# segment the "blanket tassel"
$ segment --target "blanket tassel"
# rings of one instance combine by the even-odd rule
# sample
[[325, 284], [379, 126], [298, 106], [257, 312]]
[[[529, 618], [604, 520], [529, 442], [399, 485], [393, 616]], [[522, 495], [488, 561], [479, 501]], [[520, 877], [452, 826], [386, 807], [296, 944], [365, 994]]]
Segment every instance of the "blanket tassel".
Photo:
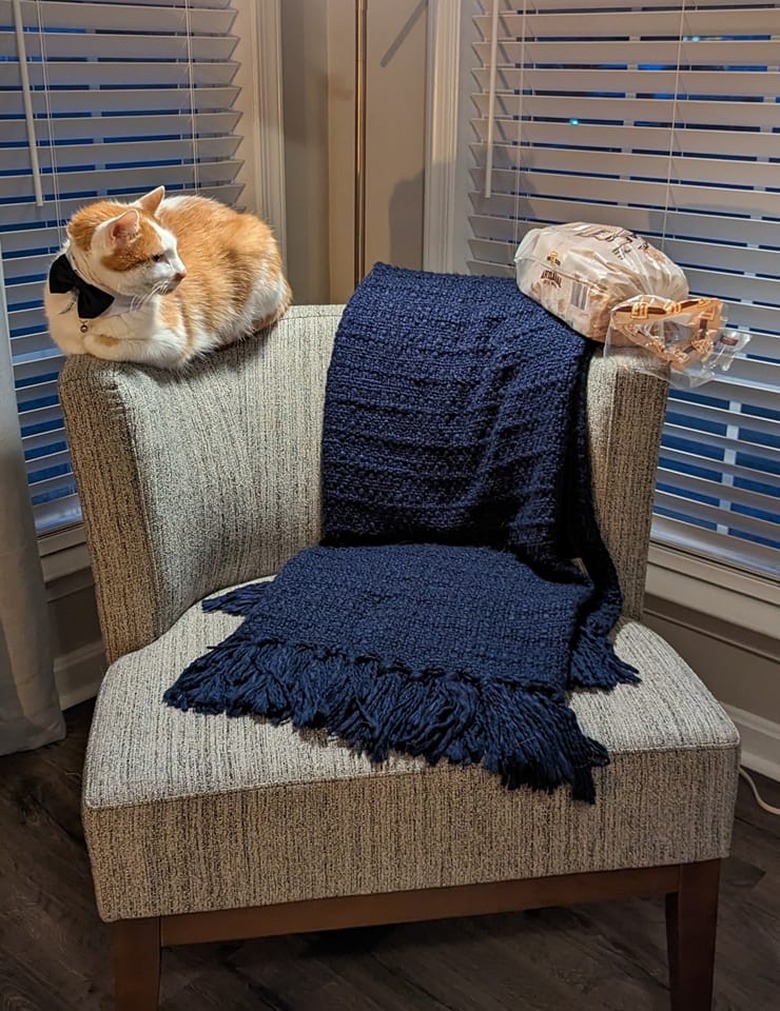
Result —
[[443, 759], [459, 765], [480, 764], [497, 775], [508, 790], [524, 786], [549, 792], [565, 782], [571, 785], [573, 798], [594, 802], [593, 768], [609, 764], [606, 749], [583, 734], [564, 699], [528, 690], [524, 685], [501, 679], [480, 679], [464, 671], [448, 672], [435, 668], [415, 672], [401, 664], [385, 664], [373, 655], [351, 657], [338, 650], [271, 640], [252, 641], [238, 630], [219, 646], [192, 663], [164, 695], [165, 701], [176, 708], [209, 714], [224, 712], [229, 716], [262, 715], [275, 724], [290, 722], [297, 728], [325, 728], [357, 752], [366, 754], [375, 762], [382, 762], [394, 751], [426, 758], [431, 765]]

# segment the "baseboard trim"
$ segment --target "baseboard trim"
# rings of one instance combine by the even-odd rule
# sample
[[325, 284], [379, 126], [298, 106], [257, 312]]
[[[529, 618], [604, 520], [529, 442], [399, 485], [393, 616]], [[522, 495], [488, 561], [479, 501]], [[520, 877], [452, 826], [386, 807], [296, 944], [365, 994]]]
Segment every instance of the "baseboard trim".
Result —
[[96, 695], [106, 669], [104, 650], [102, 641], [98, 640], [54, 659], [54, 672], [61, 708], [64, 710], [76, 705]]
[[742, 763], [746, 768], [760, 773], [780, 783], [780, 724], [732, 706], [724, 705], [739, 732], [742, 744]]

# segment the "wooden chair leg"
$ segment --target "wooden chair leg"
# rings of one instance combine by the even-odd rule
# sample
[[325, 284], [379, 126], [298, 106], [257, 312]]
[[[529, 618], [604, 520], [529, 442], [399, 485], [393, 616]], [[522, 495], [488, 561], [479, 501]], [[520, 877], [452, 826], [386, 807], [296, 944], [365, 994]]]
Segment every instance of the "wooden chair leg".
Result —
[[157, 1011], [159, 998], [161, 943], [160, 945], [160, 919], [150, 918], [117, 921], [112, 925], [115, 985], [115, 1011]]
[[666, 896], [666, 920], [672, 1011], [712, 1011], [713, 977], [717, 918], [720, 860], [704, 862], [680, 866], [679, 890]]

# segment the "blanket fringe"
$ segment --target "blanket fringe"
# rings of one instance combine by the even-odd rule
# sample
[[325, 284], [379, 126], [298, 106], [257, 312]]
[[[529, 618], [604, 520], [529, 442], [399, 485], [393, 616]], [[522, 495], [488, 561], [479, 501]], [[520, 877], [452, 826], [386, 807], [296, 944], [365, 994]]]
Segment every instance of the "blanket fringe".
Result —
[[233, 615], [244, 616], [249, 614], [261, 599], [264, 591], [270, 584], [264, 581], [243, 585], [214, 597], [208, 598], [202, 602], [203, 611], [210, 613], [219, 611]]
[[503, 785], [512, 790], [524, 785], [551, 793], [563, 783], [571, 784], [573, 798], [593, 803], [596, 797], [592, 769], [609, 763], [605, 747], [585, 736], [564, 699], [528, 690], [524, 685], [501, 679], [481, 679], [464, 671], [449, 672], [433, 667], [416, 672], [401, 664], [386, 664], [372, 654], [352, 657], [339, 650], [266, 639], [255, 642], [239, 631], [191, 664], [164, 696], [165, 702], [177, 708], [206, 714], [225, 713], [229, 716], [262, 715], [275, 724], [290, 722], [297, 728], [324, 728], [376, 762], [383, 762], [393, 750], [426, 758], [431, 765], [443, 759], [461, 765], [480, 764], [500, 776]]
[[635, 668], [617, 656], [606, 630], [594, 627], [595, 622], [585, 622], [577, 636], [573, 647], [568, 688], [586, 688], [611, 689], [622, 683], [631, 684], [640, 683], [641, 679]]

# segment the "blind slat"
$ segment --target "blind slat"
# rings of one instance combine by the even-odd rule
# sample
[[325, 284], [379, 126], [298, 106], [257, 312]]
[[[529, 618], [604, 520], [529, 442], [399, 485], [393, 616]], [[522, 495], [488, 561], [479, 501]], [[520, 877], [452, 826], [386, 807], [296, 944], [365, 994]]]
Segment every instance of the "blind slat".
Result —
[[[697, 429], [696, 438], [699, 439], [699, 432], [705, 425], [709, 431], [722, 428], [739, 429], [743, 436], [749, 443], [752, 437], [743, 433], [758, 433], [780, 442], [780, 416], [776, 419], [757, 416], [737, 410], [716, 406], [710, 403], [702, 403], [679, 399], [676, 391], [671, 391], [668, 411], [671, 416], [684, 415], [687, 426], [696, 421], [702, 424], [691, 426]], [[769, 451], [775, 459], [771, 449]]]
[[776, 539], [778, 532], [777, 525], [764, 519], [733, 511], [725, 511], [715, 506], [663, 491], [655, 491], [655, 503], [680, 515], [688, 515], [693, 519], [712, 525], [713, 530], [720, 527], [732, 529], [743, 535], [747, 534], [765, 540]]
[[[699, 239], [772, 246], [777, 244], [778, 228], [776, 221], [721, 215], [716, 217], [705, 214], [671, 210], [666, 217], [666, 230], [668, 235]], [[602, 223], [631, 229], [647, 236], [661, 236], [664, 228], [664, 219], [657, 209], [648, 207], [625, 207], [614, 205], [602, 205], [599, 210]], [[474, 211], [471, 220], [485, 230], [483, 238], [487, 236], [491, 221], [507, 218], [513, 219], [518, 209], [516, 196], [499, 193], [486, 200], [481, 194], [473, 193], [472, 198]], [[571, 202], [524, 193], [522, 207], [531, 219], [546, 223], [564, 220], [572, 211]], [[780, 303], [780, 292], [774, 284], [765, 284], [763, 301]]]
[[688, 554], [695, 554], [708, 558], [717, 558], [733, 568], [772, 578], [775, 573], [767, 566], [766, 549], [763, 545], [754, 543], [742, 536], [734, 536], [724, 531], [692, 525], [687, 522], [675, 519], [666, 514], [657, 514], [653, 517], [651, 537], [665, 544], [678, 548]]
[[[692, 262], [701, 268], [717, 268], [728, 271], [740, 270], [773, 275], [780, 272], [780, 251], [756, 249], [751, 247], [698, 242], [694, 240], [667, 238], [663, 244], [664, 252], [683, 266]], [[508, 218], [497, 219], [486, 215], [473, 215], [474, 235], [494, 245], [496, 240], [515, 241], [516, 235], [519, 240], [527, 229], [518, 230], [514, 222]], [[500, 248], [495, 249], [495, 255], [501, 257], [505, 255], [505, 249], [502, 241]]]
[[[715, 129], [694, 129], [676, 128], [671, 135], [668, 128], [626, 124], [616, 125], [581, 122], [523, 122], [522, 129], [518, 120], [505, 117], [494, 117], [495, 134], [500, 142], [510, 143], [558, 145], [572, 149], [585, 148], [607, 150], [616, 150], [638, 148], [648, 153], [653, 152], [668, 157], [670, 145], [674, 154], [679, 156], [724, 154], [730, 157], [740, 153], [744, 159], [760, 160], [777, 157], [777, 140], [774, 135], [756, 130], [744, 131], [744, 151], [734, 151], [734, 132]], [[487, 141], [487, 120], [474, 120], [474, 129], [482, 142]]]
[[[9, 312], [17, 311], [19, 306], [30, 302], [39, 300], [44, 268], [42, 261], [41, 268], [41, 273], [36, 276], [36, 280], [20, 284], [6, 284], [6, 295]], [[51, 262], [51, 258], [49, 255], [46, 259], [47, 264]]]
[[[41, 171], [51, 173], [53, 160], [56, 167], [67, 165], [68, 169], [99, 166], [103, 170], [110, 170], [116, 165], [126, 165], [133, 162], [147, 165], [167, 161], [190, 162], [193, 157], [193, 144], [190, 138], [183, 137], [175, 140], [149, 140], [141, 148], [121, 141], [108, 144], [98, 143], [87, 145], [58, 145], [54, 150], [54, 159], [49, 147], [39, 147], [38, 152]], [[236, 136], [228, 136], [198, 139], [198, 154], [205, 159], [229, 160], [236, 151], [240, 141]], [[29, 155], [23, 148], [3, 153], [3, 166], [6, 171], [28, 175]], [[24, 181], [17, 176], [10, 176], [11, 195], [25, 191]]]
[[[759, 467], [756, 472], [764, 474], [771, 473], [771, 468], [776, 462], [776, 455], [770, 447], [740, 439], [695, 430], [695, 439], [692, 438], [691, 429], [684, 426], [667, 423], [664, 430], [664, 447], [661, 452], [663, 459], [671, 459], [676, 452], [693, 465], [695, 461], [700, 466], [705, 466], [710, 470], [733, 474], [742, 471], [743, 468], [732, 465], [722, 459], [726, 455], [741, 453], [755, 462], [767, 465]], [[679, 450], [669, 444], [671, 440], [676, 440], [690, 448], [684, 450]], [[700, 450], [708, 447], [719, 455], [708, 455]], [[699, 449], [698, 453], [693, 451], [694, 442]]]
[[[738, 505], [771, 514], [777, 511], [778, 503], [775, 496], [764, 494], [755, 490], [746, 490], [734, 484], [726, 484], [718, 479], [713, 480], [668, 469], [663, 465], [659, 467], [658, 478], [659, 485], [714, 499], [721, 509], [725, 505]], [[776, 527], [775, 534], [780, 533]], [[780, 516], [777, 521], [780, 525]]]
[[[624, 202], [663, 210], [668, 196], [670, 207], [686, 211], [695, 210], [719, 214], [730, 213], [780, 219], [780, 193], [764, 190], [718, 188], [704, 186], [674, 185], [670, 192], [665, 183], [560, 173], [519, 172], [496, 168], [493, 172], [494, 191], [507, 194], [540, 193], [566, 199], [573, 203], [611, 204], [617, 206]], [[476, 186], [483, 175], [482, 169], [475, 169], [473, 176]]]
[[[53, 216], [53, 208], [49, 202], [41, 209], [31, 202], [6, 205], [2, 211], [10, 217], [13, 210], [13, 219], [16, 225], [35, 225], [41, 222], [49, 222]], [[203, 185], [200, 190], [201, 194], [233, 205], [240, 195], [241, 187], [235, 184], [218, 183], [210, 185]], [[111, 197], [124, 202], [131, 202], [148, 192], [149, 186], [145, 185], [121, 190], [111, 187]], [[82, 197], [64, 197], [59, 204], [64, 219], [68, 218], [92, 198]], [[187, 171], [181, 173], [183, 185], [191, 188], [194, 183], [191, 170], [186, 165]], [[150, 168], [148, 180], [157, 179], [158, 166]], [[97, 186], [100, 181], [96, 175], [92, 186]], [[2, 232], [0, 232], [0, 245], [2, 242]], [[94, 193], [96, 197], [104, 194]], [[170, 185], [171, 189], [178, 188]]]
[[[681, 103], [675, 102], [674, 97], [662, 94], [657, 97], [635, 97], [629, 93], [619, 97], [607, 95], [567, 95], [563, 105], [560, 95], [533, 94], [533, 114], [540, 119], [569, 121], [572, 117], [584, 122], [591, 121], [616, 125], [641, 123], [660, 124], [671, 124], [672, 119], [684, 125], [734, 127], [742, 130], [775, 129], [777, 125], [777, 108], [774, 103], [742, 100], [737, 96], [730, 96], [728, 101], [688, 99]], [[519, 117], [521, 105], [527, 110], [529, 95], [497, 92], [496, 107], [500, 116]], [[472, 100], [484, 115], [487, 104], [487, 93], [472, 95]]]
[[78, 497], [74, 492], [64, 495], [56, 500], [34, 505], [33, 510], [36, 528], [39, 534], [52, 532], [79, 523], [81, 519], [81, 512]]
[[[645, 154], [563, 148], [550, 146], [524, 146], [493, 143], [494, 165], [500, 169], [520, 168], [524, 171], [552, 171], [566, 173], [567, 177], [583, 175], [609, 176], [641, 180], [656, 179], [665, 186], [669, 172], [673, 183], [732, 185], [743, 190], [747, 187], [768, 187], [777, 182], [777, 164], [769, 162], [727, 158], [703, 158], [655, 153]], [[484, 164], [486, 145], [474, 145], [475, 163], [481, 168]]]
[[45, 432], [35, 435], [29, 435], [23, 439], [23, 445], [25, 453], [37, 453], [43, 449], [59, 442], [65, 442], [66, 438], [64, 424], [60, 424], [59, 427], [52, 428]]
[[689, 267], [686, 272], [691, 289], [700, 293], [713, 295], [717, 294], [722, 297], [738, 299], [740, 297], [776, 307], [780, 304], [780, 287], [775, 279], [735, 275], [729, 275], [722, 272], [715, 272]]
[[[37, 29], [39, 14], [45, 30], [71, 29], [85, 35], [96, 30], [112, 30], [143, 31], [150, 26], [150, 16], [156, 32], [187, 32], [188, 20], [194, 33], [219, 35], [228, 33], [235, 18], [235, 12], [225, 8], [202, 7], [194, 4], [188, 9], [181, 3], [175, 6], [169, 4], [139, 5], [128, 3], [89, 2], [85, 0], [66, 2], [58, 0], [20, 0], [23, 24], [33, 29]], [[0, 22], [12, 25], [11, 0], [0, 0]]]
[[[549, 2], [546, 7], [557, 8], [557, 13], [534, 13], [530, 3], [527, 18], [527, 35], [532, 38], [612, 38], [642, 36], [678, 37], [681, 28], [683, 36], [738, 36], [766, 34], [767, 17], [773, 17], [773, 11], [757, 4], [743, 5], [732, 3], [725, 9], [688, 10], [681, 15], [679, 6], [670, 4], [668, 10], [642, 11], [651, 4], [632, 3], [630, 11], [616, 12], [612, 10], [598, 11], [599, 0], [588, 3], [589, 12], [579, 13], [573, 3]], [[500, 18], [501, 29], [506, 36], [515, 37], [522, 34], [523, 13], [504, 13]], [[483, 38], [490, 38], [489, 17], [478, 15], [475, 19]], [[545, 7], [544, 3], [536, 2], [532, 5], [537, 9]], [[629, 2], [617, 5], [626, 8]]]
[[[184, 165], [140, 165], [127, 168], [111, 168], [101, 181], [108, 193], [143, 187], [145, 179], [150, 179], [150, 167], [158, 185], [178, 182], [183, 174], [192, 175], [192, 169], [189, 163]], [[214, 183], [233, 179], [243, 162], [231, 159], [198, 162], [198, 173], [203, 182]], [[95, 170], [64, 172], [60, 170], [57, 177], [60, 193], [66, 196], [71, 194], [89, 192], [95, 185]], [[10, 199], [24, 191], [25, 186], [31, 191], [30, 176], [0, 177], [0, 199]], [[44, 174], [41, 180], [44, 196], [50, 197], [54, 196], [54, 186], [51, 176]]]
[[[702, 39], [697, 42], [685, 42], [678, 47], [677, 39], [660, 40], [639, 38], [635, 36], [614, 41], [600, 42], [578, 40], [573, 42], [532, 40], [524, 42], [505, 40], [498, 42], [498, 60], [505, 65], [519, 64], [524, 60], [544, 65], [577, 64], [593, 65], [597, 63], [629, 67], [653, 64], [676, 65], [679, 50], [681, 64], [691, 67], [702, 66], [708, 68], [715, 64], [738, 66], [772, 65], [777, 63], [776, 43], [769, 40], [732, 40]], [[474, 48], [483, 66], [488, 66], [490, 61], [490, 41], [476, 44]]]
[[42, 373], [34, 383], [29, 383], [18, 389], [16, 394], [17, 406], [23, 409], [25, 404], [30, 405], [37, 401], [48, 399], [52, 401], [58, 399], [57, 377], [51, 378]]
[[58, 405], [42, 407], [29, 407], [24, 404], [20, 404], [19, 411], [23, 437], [28, 434], [32, 435], [39, 434], [35, 431], [30, 431], [31, 428], [52, 423], [62, 424], [62, 413]]
[[[764, 470], [742, 464], [730, 463], [726, 460], [718, 460], [700, 456], [664, 445], [661, 451], [661, 463], [663, 467], [674, 472], [677, 468], [669, 464], [676, 464], [699, 471], [708, 471], [717, 476], [712, 479], [719, 481], [723, 474], [764, 486], [768, 493], [780, 498], [780, 479], [772, 474], [772, 470]], [[760, 500], [750, 497], [750, 503], [758, 505]], [[747, 446], [744, 454], [749, 455]], [[773, 504], [773, 512], [778, 505]]]
[[[162, 86], [189, 85], [190, 72], [186, 62], [165, 62], [161, 61], [142, 63], [137, 61], [94, 64], [93, 86], [120, 86], [128, 80], [128, 76], [138, 74], [147, 82]], [[39, 63], [31, 64], [27, 70], [32, 88], [42, 88], [47, 82], [50, 87], [65, 87], [71, 84], [77, 75], [84, 72], [82, 64], [77, 61], [52, 61], [46, 69]], [[230, 84], [240, 64], [231, 61], [217, 62], [202, 61], [193, 67], [192, 78], [197, 86]], [[19, 69], [17, 63], [0, 63], [0, 88], [13, 92], [19, 86]]]
[[[187, 88], [132, 88], [132, 105], [134, 113], [151, 112], [164, 112], [189, 113], [192, 99], [197, 110], [213, 110], [230, 109], [240, 90], [234, 86], [199, 88], [192, 92]], [[78, 113], [86, 115], [127, 111], [129, 97], [127, 89], [117, 89], [95, 90], [62, 90], [56, 92], [55, 115]], [[2, 93], [0, 97], [0, 122], [4, 116], [13, 115], [18, 106], [12, 105], [12, 98], [18, 99], [18, 94]], [[47, 114], [46, 96], [41, 92], [32, 92], [32, 109], [36, 116], [45, 118]], [[138, 125], [138, 118], [127, 116], [128, 120]]]
[[[526, 69], [522, 72], [516, 67], [497, 67], [497, 87], [506, 91], [517, 91], [521, 89], [566, 95], [573, 92], [594, 92], [614, 95], [625, 92], [641, 95], [653, 92], [672, 94], [677, 86], [682, 94], [694, 97], [723, 95], [733, 90], [743, 98], [770, 98], [777, 94], [780, 75], [776, 72], [761, 73], [732, 71], [718, 75], [705, 71], [683, 71], [679, 75], [673, 70], [640, 70]], [[488, 86], [488, 70], [475, 70], [475, 75], [483, 90]]]
[[[194, 60], [229, 59], [238, 43], [237, 38], [230, 36], [193, 36], [189, 38], [185, 35], [169, 36], [153, 34], [126, 34], [46, 33], [44, 39], [45, 56], [47, 60], [80, 59], [86, 63], [95, 59], [112, 60], [180, 59], [186, 61], [191, 51]], [[0, 58], [12, 60], [16, 58], [15, 41], [9, 31], [0, 30]], [[40, 60], [44, 56], [39, 37], [25, 33], [25, 41], [29, 60]], [[85, 50], [89, 52], [91, 60], [85, 60]]]
[[30, 381], [43, 374], [58, 374], [64, 359], [62, 352], [53, 344], [41, 355], [34, 360], [28, 363], [20, 362], [14, 364], [14, 375], [17, 383]]
[[[48, 122], [38, 121], [38, 138], [42, 142], [66, 143], [70, 141], [92, 141], [95, 136], [106, 140], [118, 138], [126, 140], [134, 136], [142, 136], [150, 140], [193, 131], [200, 137], [232, 134], [240, 118], [240, 113], [228, 110], [211, 112], [201, 111], [190, 117], [189, 130], [183, 130], [180, 112], [172, 112], [156, 115], [113, 115], [100, 113], [88, 116], [63, 116]], [[4, 140], [9, 144], [22, 144], [26, 142], [26, 131], [23, 121], [7, 120], [2, 124]]]
[[39, 482], [39, 475], [47, 473], [51, 468], [57, 468], [68, 467], [67, 473], [73, 473], [70, 469], [70, 455], [68, 450], [61, 450], [58, 452], [53, 452], [27, 460], [25, 466], [29, 481], [38, 485]]

